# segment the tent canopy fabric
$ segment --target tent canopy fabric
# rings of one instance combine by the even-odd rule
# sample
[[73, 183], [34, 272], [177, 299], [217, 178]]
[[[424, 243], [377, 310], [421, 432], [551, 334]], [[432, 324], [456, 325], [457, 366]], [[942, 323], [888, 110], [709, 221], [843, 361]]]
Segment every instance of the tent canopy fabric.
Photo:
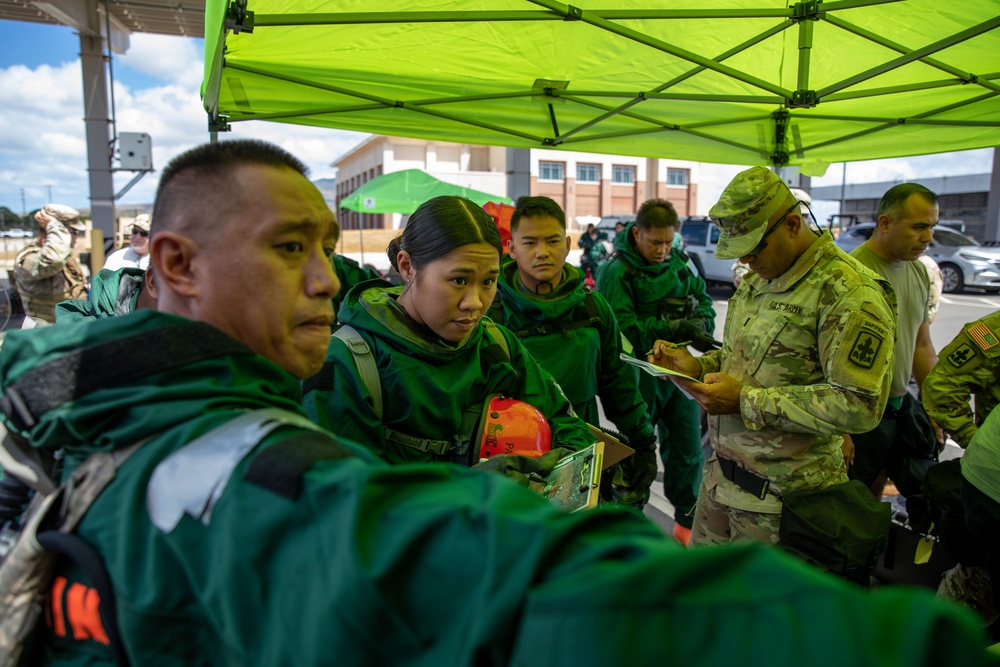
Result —
[[524, 148], [546, 148], [739, 164], [799, 165], [805, 173], [821, 173], [827, 163], [988, 147], [1000, 144], [1000, 0], [846, 0], [787, 2], [783, 0], [577, 0], [573, 5], [539, 0], [207, 0], [203, 104], [219, 127], [253, 118], [399, 136]]
[[379, 176], [365, 183], [339, 202], [340, 208], [363, 213], [397, 213], [410, 214], [421, 204], [435, 197], [443, 195], [452, 195], [466, 197], [481, 206], [489, 202], [510, 203], [508, 198], [483, 192], [442, 181], [418, 169], [410, 169]]

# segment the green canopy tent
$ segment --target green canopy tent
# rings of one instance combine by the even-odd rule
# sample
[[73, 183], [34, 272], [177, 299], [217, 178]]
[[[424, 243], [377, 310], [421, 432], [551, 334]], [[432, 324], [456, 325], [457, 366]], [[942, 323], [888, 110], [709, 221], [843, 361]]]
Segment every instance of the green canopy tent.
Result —
[[465, 197], [480, 205], [490, 202], [510, 203], [509, 199], [501, 196], [483, 192], [442, 181], [419, 169], [409, 169], [376, 177], [358, 188], [339, 202], [340, 208], [362, 213], [397, 213], [410, 214], [421, 204], [434, 197], [445, 195], [453, 195]]
[[216, 130], [246, 119], [269, 120], [410, 137], [526, 148], [538, 147], [740, 164], [798, 165], [806, 173], [821, 173], [828, 163], [986, 147], [1000, 144], [1000, 0], [848, 0], [788, 2], [775, 0], [578, 0], [573, 6], [549, 0], [489, 0], [442, 2], [431, 0], [207, 0], [203, 101]]

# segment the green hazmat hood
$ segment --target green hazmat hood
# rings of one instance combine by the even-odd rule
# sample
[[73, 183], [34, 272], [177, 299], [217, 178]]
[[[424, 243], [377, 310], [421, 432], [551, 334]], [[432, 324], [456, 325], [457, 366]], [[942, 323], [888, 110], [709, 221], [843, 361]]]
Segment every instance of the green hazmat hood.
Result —
[[799, 165], [805, 173], [821, 173], [827, 163], [988, 147], [1000, 144], [1000, 0], [841, 0], [791, 3], [773, 0], [578, 0], [572, 5], [544, 0], [207, 0], [203, 104], [219, 127], [253, 118], [407, 137], [523, 148], [546, 148], [739, 164]]
[[410, 169], [379, 176], [367, 182], [339, 202], [340, 208], [363, 213], [399, 213], [410, 214], [421, 204], [432, 198], [443, 195], [452, 195], [466, 197], [481, 206], [489, 202], [510, 203], [508, 198], [467, 188], [442, 181], [418, 169]]

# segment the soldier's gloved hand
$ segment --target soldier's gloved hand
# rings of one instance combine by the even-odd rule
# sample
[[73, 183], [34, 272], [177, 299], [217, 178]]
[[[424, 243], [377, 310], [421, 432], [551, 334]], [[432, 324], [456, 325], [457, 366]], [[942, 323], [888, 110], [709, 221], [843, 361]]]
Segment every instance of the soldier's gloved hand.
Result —
[[686, 341], [693, 340], [696, 334], [702, 333], [694, 323], [696, 320], [676, 319], [664, 321], [664, 329], [660, 337], [670, 342], [679, 343]]
[[52, 219], [45, 225], [46, 234], [51, 235], [61, 233], [69, 235], [70, 233], [68, 229], [62, 221], [56, 219]]
[[612, 476], [611, 494], [613, 501], [625, 505], [630, 505], [641, 511], [649, 497], [649, 490], [656, 477], [658, 471], [655, 436], [634, 444], [635, 453], [617, 464], [604, 473]]
[[561, 458], [573, 452], [566, 448], [554, 448], [537, 458], [515, 455], [496, 455], [487, 460], [472, 467], [476, 469], [488, 470], [502, 474], [512, 479], [524, 487], [528, 487], [531, 481], [530, 477], [546, 477]]

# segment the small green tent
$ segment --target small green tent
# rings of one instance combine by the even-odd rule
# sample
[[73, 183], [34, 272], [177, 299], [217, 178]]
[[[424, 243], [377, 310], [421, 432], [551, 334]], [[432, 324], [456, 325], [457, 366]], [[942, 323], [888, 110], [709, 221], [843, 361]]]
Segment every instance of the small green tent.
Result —
[[442, 181], [419, 169], [409, 169], [379, 176], [365, 183], [339, 202], [340, 208], [363, 213], [399, 213], [410, 214], [421, 204], [428, 200], [441, 195], [452, 195], [465, 197], [480, 205], [490, 202], [511, 203], [508, 198], [460, 186]]
[[207, 0], [203, 103], [218, 127], [245, 120], [270, 120], [401, 136], [526, 148], [538, 147], [740, 164], [800, 165], [808, 174], [822, 172], [826, 163], [987, 147], [1000, 144], [1000, 0], [803, 0], [578, 0], [572, 5], [546, 0], [379, 0]]

